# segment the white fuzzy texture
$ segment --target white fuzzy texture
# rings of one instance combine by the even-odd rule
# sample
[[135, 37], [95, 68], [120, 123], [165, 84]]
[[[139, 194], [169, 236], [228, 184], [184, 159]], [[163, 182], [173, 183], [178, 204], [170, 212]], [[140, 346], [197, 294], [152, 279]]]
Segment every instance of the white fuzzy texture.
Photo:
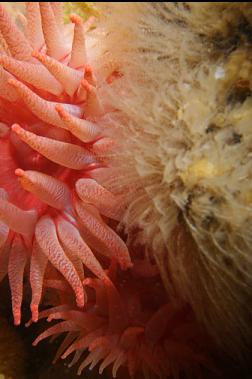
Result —
[[170, 295], [181, 299], [191, 304], [199, 320], [205, 324], [218, 343], [231, 354], [242, 355], [251, 340], [250, 313], [252, 276], [252, 187], [251, 183], [252, 167], [251, 158], [252, 150], [251, 43], [250, 35], [252, 7], [248, 3], [106, 3], [101, 3], [100, 8], [103, 15], [103, 26], [94, 32], [98, 36], [100, 57], [95, 63], [98, 75], [108, 75], [116, 69], [123, 74], [122, 78], [115, 80], [107, 90], [106, 96], [117, 111], [110, 115], [120, 138], [124, 138], [125, 149], [115, 155], [114, 164], [120, 167], [121, 176], [112, 177], [103, 184], [119, 193], [122, 188], [129, 187], [129, 206], [123, 221], [126, 230], [134, 241], [143, 243], [156, 259]]

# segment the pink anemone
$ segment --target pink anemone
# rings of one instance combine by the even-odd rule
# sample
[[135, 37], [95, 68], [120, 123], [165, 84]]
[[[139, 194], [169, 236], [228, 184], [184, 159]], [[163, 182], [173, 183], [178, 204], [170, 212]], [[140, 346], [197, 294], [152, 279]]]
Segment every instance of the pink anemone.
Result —
[[78, 369], [79, 376], [87, 366], [91, 371], [95, 366], [99, 366], [99, 373], [102, 374], [104, 370], [109, 368], [113, 377], [158, 378], [180, 377], [190, 372], [193, 378], [201, 378], [201, 367], [210, 367], [206, 355], [206, 347], [209, 341], [203, 339], [203, 334], [199, 331], [189, 307], [171, 303], [166, 294], [154, 265], [150, 265], [140, 272], [137, 268], [139, 264], [144, 265], [142, 260], [135, 260], [133, 269], [126, 272], [112, 265], [107, 272], [107, 278], [103, 280], [98, 278], [88, 278], [83, 281], [88, 295], [88, 300], [84, 310], [77, 309], [72, 300], [69, 290], [62, 288], [58, 292], [58, 300], [53, 307], [40, 312], [40, 318], [47, 318], [47, 321], [61, 320], [46, 330], [35, 339], [34, 345], [49, 337], [54, 338], [58, 336], [65, 335], [56, 354], [54, 362], [59, 358], [66, 359], [72, 354], [72, 358], [69, 362], [70, 367], [80, 361]]
[[24, 34], [15, 24], [1, 5], [0, 10], [1, 53], [0, 58], [0, 127], [1, 131], [0, 148], [1, 175], [0, 180], [0, 249], [1, 279], [8, 273], [12, 297], [13, 316], [16, 325], [20, 324], [23, 283], [23, 275], [28, 269], [32, 291], [31, 309], [33, 321], [37, 321], [44, 281], [53, 266], [56, 270], [57, 275], [61, 274], [69, 284], [75, 296], [77, 305], [81, 308], [85, 305], [86, 295], [82, 282], [84, 278], [83, 266], [101, 280], [106, 276], [96, 256], [96, 252], [106, 257], [108, 261], [113, 258], [124, 269], [131, 267], [131, 260], [126, 245], [108, 224], [103, 216], [118, 219], [120, 211], [120, 203], [118, 196], [105, 189], [92, 178], [97, 169], [109, 168], [109, 163], [103, 158], [111, 147], [111, 139], [105, 134], [104, 121], [107, 116], [107, 111], [99, 96], [99, 89], [103, 83], [98, 83], [89, 62], [89, 56], [86, 46], [87, 29], [91, 22], [84, 23], [76, 14], [70, 18], [74, 26], [72, 46], [70, 49], [63, 35], [60, 3], [26, 3], [26, 24]]

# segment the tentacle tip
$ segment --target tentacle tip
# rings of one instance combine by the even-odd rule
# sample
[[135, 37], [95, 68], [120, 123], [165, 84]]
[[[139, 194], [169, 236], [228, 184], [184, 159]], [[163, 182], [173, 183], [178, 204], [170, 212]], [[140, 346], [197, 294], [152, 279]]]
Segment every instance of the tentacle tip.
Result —
[[98, 18], [94, 16], [90, 16], [87, 20], [84, 25], [86, 30], [89, 30], [94, 24], [97, 19]]
[[76, 303], [78, 307], [78, 308], [82, 309], [83, 307], [84, 309], [85, 303], [84, 299], [80, 298], [82, 299], [76, 299]]
[[[67, 352], [69, 351], [67, 349], [61, 356], [60, 358], [63, 360], [67, 358], [71, 353], [71, 351]], [[70, 361], [69, 366], [71, 363]]]
[[31, 307], [32, 318], [32, 322], [36, 323], [37, 321], [38, 323], [38, 305], [31, 305], [30, 309]]
[[25, 323], [25, 327], [27, 328], [31, 326], [32, 322], [32, 320], [29, 320], [29, 321]]
[[83, 24], [83, 21], [81, 17], [76, 14], [72, 13], [74, 14], [70, 14], [69, 19], [70, 17], [71, 22], [77, 25], [79, 25]]
[[85, 278], [82, 282], [83, 286], [89, 286], [92, 281], [92, 279], [90, 278]]
[[91, 92], [92, 91], [92, 87], [86, 79], [83, 79], [80, 84], [81, 84], [81, 85], [87, 92]]
[[17, 134], [19, 134], [22, 130], [21, 126], [17, 124], [13, 124], [11, 128], [11, 130]]
[[15, 326], [19, 326], [21, 323], [21, 312], [19, 311], [15, 311], [13, 314], [14, 320], [14, 324]]
[[19, 168], [15, 170], [15, 175], [22, 178], [25, 174], [25, 171]]
[[76, 293], [76, 303], [79, 308], [84, 308], [86, 300], [86, 296], [83, 285], [82, 287], [77, 288]]
[[100, 278], [103, 282], [107, 282], [105, 281], [109, 280], [109, 278], [106, 272], [104, 271], [101, 277]]
[[120, 262], [120, 266], [123, 271], [125, 271], [132, 268], [134, 266], [132, 261], [130, 260], [124, 260]]

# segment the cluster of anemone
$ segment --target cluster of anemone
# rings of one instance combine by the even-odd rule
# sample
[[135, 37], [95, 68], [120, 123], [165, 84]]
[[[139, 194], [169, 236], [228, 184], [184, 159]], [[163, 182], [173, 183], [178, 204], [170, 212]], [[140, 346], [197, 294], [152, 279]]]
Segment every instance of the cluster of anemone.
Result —
[[[8, 275], [11, 292], [13, 316], [15, 325], [21, 324], [21, 309], [23, 297], [23, 278], [28, 275], [31, 289], [31, 323], [46, 317], [50, 320], [61, 320], [38, 337], [34, 344], [47, 337], [67, 332], [55, 358], [65, 358], [74, 352], [73, 364], [86, 355], [79, 368], [79, 375], [87, 365], [93, 367], [100, 362], [100, 374], [108, 366], [112, 366], [112, 373], [114, 377], [120, 367], [127, 369], [130, 376], [141, 373], [148, 379], [150, 374], [159, 377], [177, 376], [180, 372], [193, 370], [201, 365], [207, 365], [200, 336], [190, 310], [187, 306], [171, 303], [163, 287], [157, 268], [140, 247], [136, 250], [129, 250], [125, 241], [117, 232], [116, 227], [127, 204], [128, 188], [121, 188], [115, 193], [102, 185], [98, 178], [113, 176], [118, 167], [113, 167], [115, 152], [123, 148], [112, 127], [110, 115], [117, 112], [104, 98], [103, 89], [121, 76], [120, 72], [111, 70], [106, 77], [97, 76], [92, 67], [94, 55], [87, 47], [88, 32], [93, 20], [84, 23], [78, 15], [72, 15], [73, 31], [72, 46], [62, 21], [62, 8], [60, 3], [26, 3], [26, 15], [22, 16], [23, 30], [19, 29], [1, 5], [0, 10], [0, 39], [1, 43], [0, 66], [0, 162], [1, 167], [0, 186], [0, 255], [1, 279]], [[51, 296], [51, 308], [43, 310], [43, 295], [46, 289], [57, 296]]]
[[85, 278], [84, 283], [88, 296], [88, 300], [84, 312], [79, 310], [73, 303], [69, 292], [66, 287], [53, 307], [40, 312], [40, 318], [47, 318], [47, 321], [62, 320], [50, 327], [36, 338], [34, 345], [46, 338], [59, 336], [62, 332], [66, 334], [56, 354], [54, 362], [60, 357], [64, 360], [73, 354], [72, 359], [69, 363], [70, 367], [82, 360], [78, 370], [79, 376], [88, 365], [91, 370], [98, 364], [100, 375], [107, 367], [111, 367], [113, 377], [115, 378], [120, 367], [119, 375], [124, 377], [152, 377], [159, 378], [178, 377], [183, 373], [190, 374], [194, 377], [200, 376], [200, 366], [210, 367], [210, 362], [206, 359], [205, 350], [207, 344], [206, 339], [203, 343], [201, 334], [188, 307], [176, 306], [168, 301], [156, 270], [152, 267], [145, 267], [145, 270], [140, 270], [136, 268], [131, 272], [125, 273], [111, 266], [108, 271], [108, 277], [104, 280], [96, 278]]

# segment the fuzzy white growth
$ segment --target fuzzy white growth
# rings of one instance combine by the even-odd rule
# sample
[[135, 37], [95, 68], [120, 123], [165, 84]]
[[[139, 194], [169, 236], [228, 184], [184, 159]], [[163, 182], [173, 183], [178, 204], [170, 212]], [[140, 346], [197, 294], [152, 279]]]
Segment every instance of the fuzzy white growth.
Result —
[[[123, 181], [130, 188], [137, 188], [142, 178], [142, 190], [135, 192], [124, 219], [125, 228], [129, 232], [139, 227], [137, 239], [147, 245], [155, 256], [168, 289], [171, 295], [178, 294], [192, 305], [199, 320], [203, 321], [210, 332], [226, 350], [238, 356], [252, 336], [249, 321], [249, 304], [251, 300], [252, 268], [252, 244], [251, 129], [252, 104], [251, 89], [251, 55], [249, 34], [239, 26], [240, 19], [251, 31], [252, 21], [250, 3], [222, 3], [218, 6], [214, 3], [126, 3], [111, 3], [108, 19], [104, 10], [104, 27], [108, 33], [100, 33], [101, 58], [97, 65], [102, 74], [111, 78], [118, 72], [122, 73], [121, 78], [113, 81], [107, 95], [122, 115], [116, 119], [117, 113], [111, 117], [125, 136], [125, 150], [121, 152], [120, 167], [124, 167], [122, 176], [106, 187], [119, 192]], [[234, 36], [239, 39], [238, 47], [234, 43]]]

